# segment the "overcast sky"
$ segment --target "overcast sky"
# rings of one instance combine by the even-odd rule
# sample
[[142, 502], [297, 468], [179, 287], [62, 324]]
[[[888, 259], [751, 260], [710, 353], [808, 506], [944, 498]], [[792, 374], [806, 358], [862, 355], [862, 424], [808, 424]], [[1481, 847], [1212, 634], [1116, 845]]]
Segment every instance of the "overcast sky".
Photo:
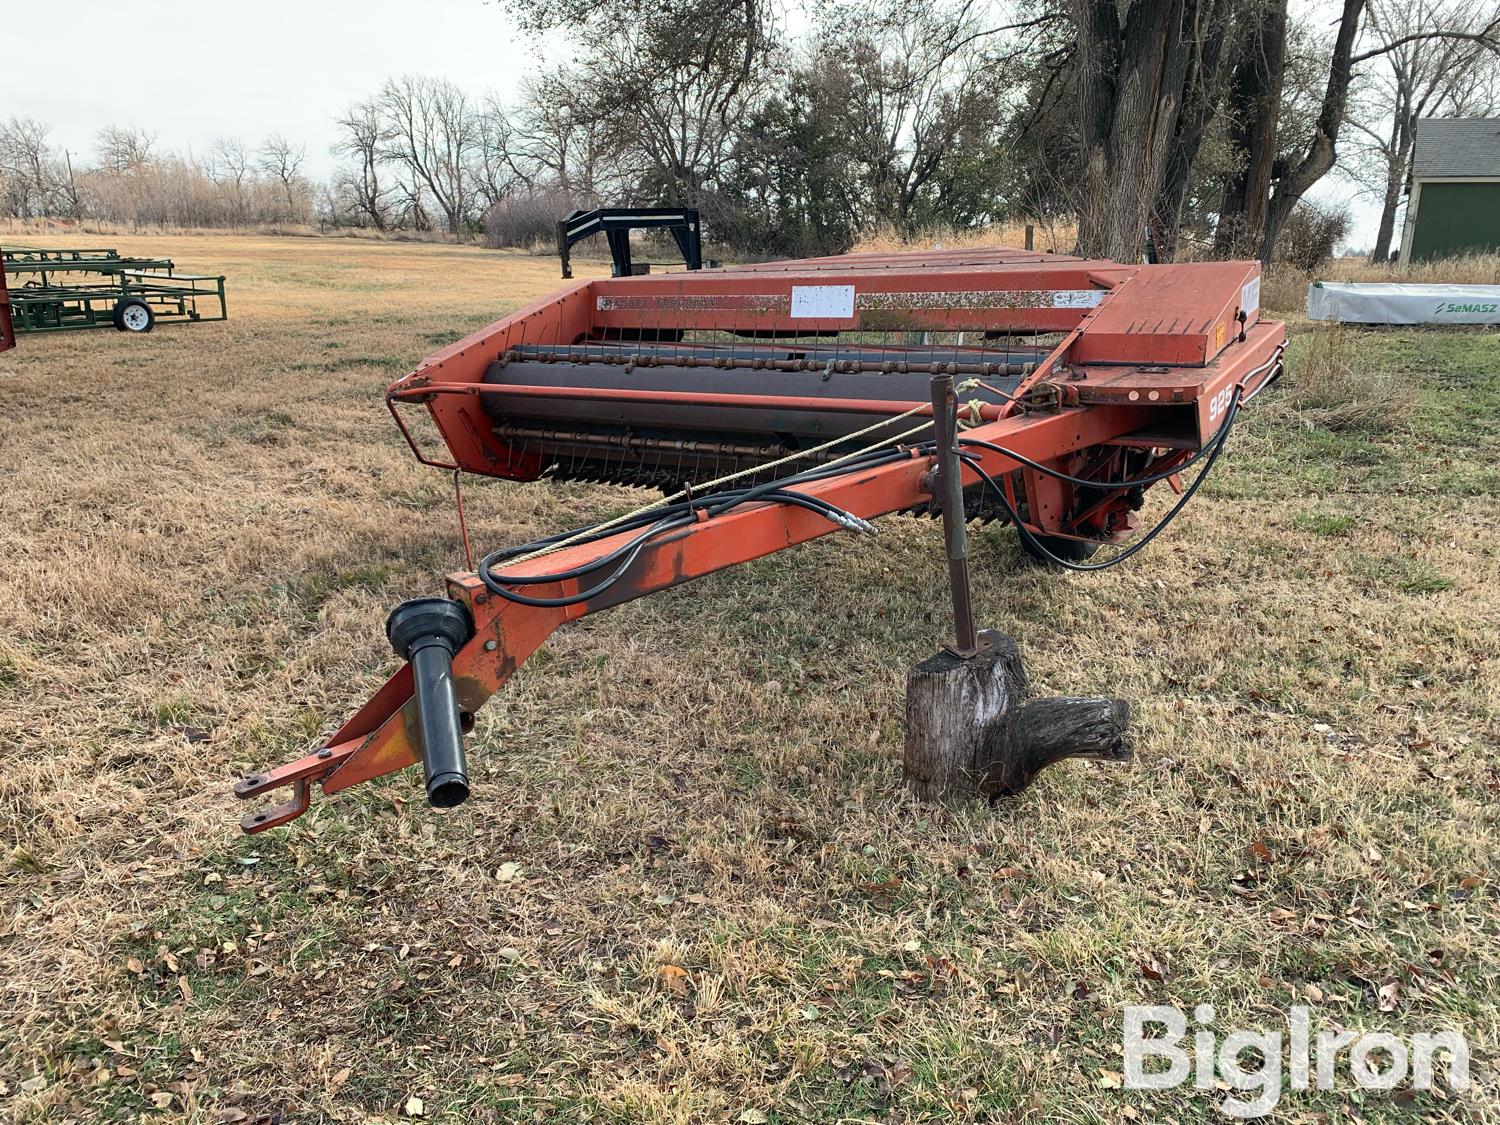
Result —
[[[52, 142], [77, 154], [91, 154], [96, 131], [107, 124], [135, 125], [157, 135], [159, 147], [207, 152], [216, 137], [234, 136], [253, 144], [276, 132], [307, 147], [306, 172], [321, 179], [332, 169], [333, 117], [349, 102], [373, 92], [386, 77], [407, 73], [447, 77], [475, 95], [492, 89], [512, 101], [521, 80], [563, 54], [558, 40], [543, 43], [520, 34], [500, 4], [476, 0], [234, 0], [183, 5], [165, 0], [74, 0], [66, 6], [67, 35], [50, 35], [20, 11], [42, 11], [14, 0], [0, 0], [0, 24], [6, 49], [0, 62], [0, 113], [32, 116], [52, 126]], [[1369, 200], [1355, 202], [1354, 246], [1373, 244], [1377, 208]], [[1313, 194], [1322, 200], [1349, 201], [1350, 185], [1330, 177]]]
[[16, 0], [0, 0], [0, 34], [7, 47], [0, 62], [0, 113], [30, 115], [52, 126], [51, 141], [78, 154], [93, 151], [95, 134], [104, 124], [135, 125], [157, 135], [159, 148], [207, 151], [217, 136], [234, 136], [253, 143], [274, 132], [307, 146], [307, 172], [321, 178], [332, 168], [333, 117], [349, 102], [373, 92], [385, 78], [404, 73], [444, 76], [476, 95], [492, 89], [511, 99], [524, 75], [538, 71], [557, 48], [520, 35], [500, 5], [474, 0], [239, 0], [185, 4], [163, 0], [73, 0], [67, 7], [67, 36], [49, 36], [35, 21], [24, 27]]

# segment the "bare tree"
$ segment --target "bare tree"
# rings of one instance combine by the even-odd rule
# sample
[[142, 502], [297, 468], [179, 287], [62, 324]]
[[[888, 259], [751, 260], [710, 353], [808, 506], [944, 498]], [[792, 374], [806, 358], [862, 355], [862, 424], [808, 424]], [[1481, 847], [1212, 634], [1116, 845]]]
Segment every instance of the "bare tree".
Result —
[[1277, 155], [1277, 131], [1264, 129], [1265, 120], [1277, 120], [1283, 108], [1288, 37], [1287, 28], [1288, 11], [1285, 3], [1272, 0], [1251, 10], [1250, 38], [1240, 49], [1227, 89], [1226, 126], [1230, 147], [1242, 156], [1227, 179], [1220, 207], [1221, 220], [1215, 230], [1214, 252], [1222, 257], [1240, 257], [1259, 254]]
[[382, 126], [378, 107], [373, 99], [352, 103], [336, 121], [341, 135], [332, 147], [335, 154], [350, 158], [353, 168], [340, 174], [338, 187], [348, 196], [355, 210], [377, 230], [384, 231], [388, 224], [389, 203], [386, 188], [381, 181], [381, 152]]
[[407, 193], [420, 212], [420, 192], [429, 193], [443, 214], [449, 233], [457, 239], [472, 212], [473, 188], [470, 177], [470, 161], [478, 141], [478, 125], [472, 102], [462, 90], [447, 80], [416, 76], [387, 80], [377, 99], [384, 124], [381, 155], [403, 166], [416, 192]]
[[510, 195], [513, 190], [527, 182], [518, 165], [514, 130], [508, 112], [496, 96], [488, 95], [475, 111], [475, 142], [470, 177], [479, 200], [480, 210], [484, 210]]
[[71, 152], [63, 149], [55, 188], [60, 208], [67, 217], [75, 220], [82, 219], [84, 203], [83, 193], [75, 171]]
[[155, 135], [133, 126], [107, 126], [96, 133], [96, 159], [101, 170], [118, 175], [127, 175], [139, 171], [151, 162], [156, 139]]
[[48, 141], [49, 127], [29, 117], [11, 116], [0, 124], [0, 178], [9, 212], [22, 220], [47, 214], [58, 179], [56, 156]]
[[566, 71], [558, 71], [522, 84], [522, 99], [515, 117], [512, 144], [519, 173], [530, 186], [550, 180], [564, 195], [580, 203], [599, 200], [607, 193], [605, 165], [612, 163], [619, 144], [614, 143], [609, 123], [596, 117], [591, 106], [580, 99], [574, 76]]
[[[521, 15], [546, 27], [577, 17], [576, 30], [585, 49], [582, 59], [539, 89], [548, 97], [548, 121], [590, 144], [611, 143], [605, 160], [634, 192], [655, 202], [704, 204], [714, 193], [731, 156], [741, 126], [770, 77], [767, 51], [768, 10], [753, 0], [662, 0], [642, 10], [630, 0], [554, 5], [525, 0]], [[570, 146], [552, 152], [567, 158]]]
[[[1486, 50], [1495, 50], [1500, 43], [1500, 23], [1490, 23], [1476, 30], [1461, 30], [1440, 26], [1423, 26], [1359, 49], [1365, 26], [1367, 0], [1342, 0], [1341, 10], [1323, 68], [1324, 79], [1315, 119], [1305, 141], [1299, 138], [1284, 174], [1278, 177], [1268, 193], [1245, 197], [1246, 210], [1264, 201], [1264, 228], [1256, 232], [1253, 223], [1242, 224], [1251, 240], [1258, 236], [1260, 259], [1269, 261], [1283, 225], [1306, 193], [1334, 167], [1338, 157], [1338, 146], [1350, 108], [1351, 91], [1358, 67], [1410, 44], [1447, 40], [1480, 45]], [[1247, 143], [1272, 151], [1286, 139], [1277, 133], [1280, 115], [1264, 115], [1247, 134]], [[1280, 71], [1268, 66], [1262, 71], [1266, 81], [1279, 80]], [[1288, 0], [1265, 0], [1285, 14]], [[1221, 223], [1239, 219], [1232, 210], [1221, 213]], [[1282, 17], [1280, 27], [1288, 26]], [[1286, 66], [1284, 50], [1281, 65]]]
[[[1349, 123], [1366, 139], [1363, 145], [1383, 202], [1372, 262], [1389, 258], [1395, 227], [1395, 220], [1409, 171], [1417, 120], [1431, 116], [1484, 116], [1496, 110], [1494, 77], [1500, 57], [1500, 11], [1478, 0], [1369, 0], [1367, 28], [1372, 45], [1385, 49], [1379, 66], [1356, 98], [1356, 110]], [[1420, 33], [1439, 30], [1458, 33], [1451, 37], [1434, 38]]]
[[294, 145], [281, 134], [272, 134], [263, 141], [258, 153], [258, 166], [262, 172], [279, 183], [285, 203], [285, 219], [295, 222], [302, 210], [298, 205], [297, 196], [305, 190], [306, 184], [299, 171], [305, 158], [305, 146]]
[[[1286, 112], [1301, 102], [1288, 96], [1290, 67], [1288, 0], [1066, 0], [1077, 41], [1074, 63], [1078, 97], [1080, 246], [1084, 251], [1130, 261], [1139, 254], [1148, 222], [1171, 246], [1209, 129], [1227, 113], [1223, 162], [1233, 169], [1222, 195], [1216, 243], [1222, 252], [1257, 253], [1268, 260], [1281, 226], [1307, 192], [1335, 166], [1357, 68], [1407, 44], [1453, 40], [1472, 52], [1492, 50], [1496, 25], [1452, 27], [1422, 22], [1362, 50], [1367, 0], [1342, 0], [1332, 40], [1324, 47], [1314, 111], [1305, 129]], [[1464, 5], [1472, 0], [1422, 0]]]
[[[960, 178], [951, 174], [958, 166], [995, 152], [1004, 114], [1006, 85], [995, 76], [1027, 46], [998, 38], [1018, 25], [996, 28], [982, 20], [972, 0], [940, 4], [907, 0], [888, 0], [877, 10], [843, 11], [825, 25], [814, 47], [812, 69], [832, 69], [845, 92], [839, 127], [847, 134], [857, 166], [846, 171], [868, 208], [864, 223], [889, 223], [908, 232], [942, 212], [949, 223], [971, 221], [987, 210], [993, 192], [970, 190], [994, 179], [982, 175], [970, 178], [960, 191]], [[1029, 27], [1061, 17], [1061, 13], [1026, 22]]]
[[248, 181], [252, 174], [251, 160], [243, 142], [236, 138], [221, 137], [214, 142], [206, 167], [210, 179], [225, 194], [229, 221], [236, 226], [244, 225], [249, 218]]

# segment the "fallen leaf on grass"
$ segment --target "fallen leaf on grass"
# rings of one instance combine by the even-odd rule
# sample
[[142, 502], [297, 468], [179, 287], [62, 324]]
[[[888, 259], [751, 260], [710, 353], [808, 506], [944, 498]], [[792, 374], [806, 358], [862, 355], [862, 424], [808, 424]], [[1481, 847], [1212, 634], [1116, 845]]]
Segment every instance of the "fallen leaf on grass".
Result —
[[736, 1120], [745, 1125], [766, 1125], [768, 1118], [766, 1114], [761, 1110], [753, 1108], [747, 1108], [739, 1114]]
[[686, 995], [691, 986], [691, 978], [687, 971], [674, 964], [664, 964], [657, 969], [657, 975], [660, 981], [670, 990], [679, 995]]
[[1161, 962], [1156, 957], [1150, 957], [1140, 963], [1140, 970], [1143, 977], [1154, 982], [1161, 982], [1165, 980], [1166, 971]]
[[1123, 1075], [1118, 1072], [1102, 1069], [1100, 1071], [1099, 1086], [1106, 1089], [1121, 1089], [1123, 1085]]
[[1247, 850], [1252, 857], [1262, 862], [1274, 862], [1274, 854], [1268, 846], [1260, 839], [1256, 839], [1249, 845]]
[[1397, 1008], [1399, 1001], [1399, 984], [1394, 980], [1390, 980], [1380, 987], [1377, 994], [1379, 1011], [1390, 1012]]
[[410, 1117], [422, 1117], [425, 1113], [425, 1105], [423, 1099], [416, 1095], [412, 1095], [408, 1099], [404, 1106], [404, 1113]]

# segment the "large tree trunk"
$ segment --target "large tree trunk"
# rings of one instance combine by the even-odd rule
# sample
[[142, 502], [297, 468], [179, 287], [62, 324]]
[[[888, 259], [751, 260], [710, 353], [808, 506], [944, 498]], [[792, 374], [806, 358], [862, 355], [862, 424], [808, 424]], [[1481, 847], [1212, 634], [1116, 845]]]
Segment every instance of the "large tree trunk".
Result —
[[1391, 244], [1393, 240], [1395, 219], [1405, 178], [1405, 159], [1392, 156], [1384, 193], [1376, 241], [1370, 259], [1375, 265], [1389, 259]]
[[[1162, 260], [1176, 260], [1194, 171], [1207, 129], [1217, 113], [1224, 91], [1225, 72], [1232, 55], [1226, 48], [1229, 37], [1222, 34], [1211, 35], [1191, 59], [1185, 85], [1185, 101], [1167, 163], [1159, 199], [1154, 210], [1153, 234]], [[1210, 27], [1224, 27], [1232, 10], [1231, 0], [1212, 0], [1207, 15]]]
[[1395, 216], [1405, 183], [1414, 140], [1413, 133], [1415, 114], [1410, 105], [1410, 100], [1403, 90], [1398, 97], [1398, 104], [1393, 123], [1391, 140], [1387, 155], [1387, 176], [1376, 242], [1371, 255], [1371, 262], [1377, 264], [1388, 260], [1394, 235]]
[[1268, 263], [1271, 259], [1279, 231], [1292, 210], [1308, 191], [1334, 166], [1338, 139], [1345, 115], [1352, 72], [1353, 46], [1359, 31], [1366, 0], [1343, 0], [1342, 13], [1331, 60], [1327, 86], [1312, 140], [1298, 164], [1278, 182], [1269, 202], [1260, 251], [1261, 260]]
[[1228, 130], [1230, 146], [1239, 158], [1239, 166], [1225, 186], [1215, 238], [1215, 252], [1222, 257], [1243, 257], [1258, 253], [1263, 238], [1277, 146], [1277, 131], [1286, 62], [1287, 0], [1267, 0], [1260, 14], [1253, 38], [1235, 68], [1228, 94], [1231, 116]]
[[1176, 135], [1184, 100], [1184, 84], [1195, 45], [1187, 24], [1188, 0], [1132, 0], [1122, 29], [1112, 0], [1070, 0], [1079, 37], [1080, 134], [1085, 183], [1079, 222], [1079, 252], [1126, 262], [1140, 261], [1149, 222], [1163, 185], [1169, 149]]
[[1083, 174], [1082, 195], [1079, 201], [1078, 252], [1110, 256], [1106, 247], [1111, 238], [1108, 226], [1109, 141], [1114, 117], [1117, 72], [1121, 43], [1115, 5], [1109, 0], [1069, 0], [1078, 34], [1077, 74], [1079, 106], [1079, 128]]

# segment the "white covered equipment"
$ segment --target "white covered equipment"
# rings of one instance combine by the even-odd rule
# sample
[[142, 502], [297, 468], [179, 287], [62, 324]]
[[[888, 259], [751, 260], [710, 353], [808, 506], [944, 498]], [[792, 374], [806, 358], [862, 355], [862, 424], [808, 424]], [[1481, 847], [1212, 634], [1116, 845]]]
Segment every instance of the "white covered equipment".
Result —
[[1415, 284], [1411, 283], [1355, 283], [1314, 281], [1308, 287], [1307, 312], [1311, 320], [1363, 324], [1411, 325], [1420, 324], [1500, 324], [1500, 285]]

